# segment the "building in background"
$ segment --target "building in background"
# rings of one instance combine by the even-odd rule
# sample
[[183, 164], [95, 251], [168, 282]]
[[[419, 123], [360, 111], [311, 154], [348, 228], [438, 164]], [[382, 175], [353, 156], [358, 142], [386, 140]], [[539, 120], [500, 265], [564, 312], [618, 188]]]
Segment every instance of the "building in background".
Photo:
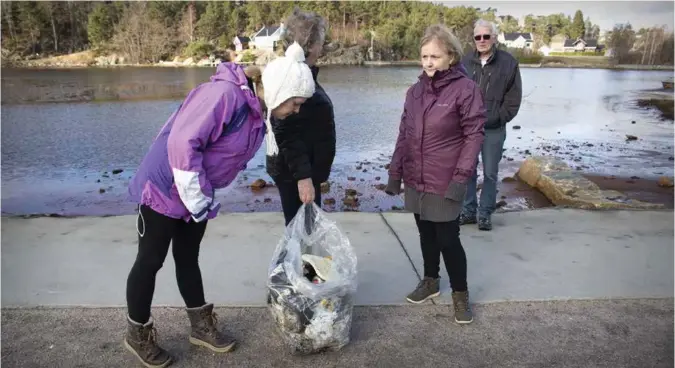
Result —
[[251, 37], [250, 44], [257, 49], [269, 50], [273, 51], [276, 50], [278, 42], [280, 41], [284, 27], [283, 22], [278, 26], [264, 26], [257, 32]]
[[509, 48], [513, 48], [524, 49], [522, 48], [530, 49], [534, 49], [534, 38], [532, 33], [517, 33], [519, 32], [511, 33], [505, 33], [503, 32], [498, 35], [498, 39], [499, 43], [503, 44]]
[[239, 52], [249, 48], [250, 39], [249, 37], [241, 36], [237, 36], [233, 39], [233, 43], [235, 47], [235, 51]]
[[603, 51], [604, 46], [598, 44], [597, 40], [593, 39], [584, 40], [583, 38], [579, 38], [575, 40], [570, 39], [565, 40], [564, 45], [564, 52], [567, 53], [590, 52], [594, 52], [598, 53]]

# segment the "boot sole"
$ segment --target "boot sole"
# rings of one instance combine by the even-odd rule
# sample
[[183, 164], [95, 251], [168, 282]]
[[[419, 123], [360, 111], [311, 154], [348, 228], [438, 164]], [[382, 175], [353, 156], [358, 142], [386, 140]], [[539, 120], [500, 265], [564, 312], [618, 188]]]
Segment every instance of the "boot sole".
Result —
[[461, 321], [455, 318], [455, 322], [462, 325], [465, 324], [469, 324], [473, 322], [473, 317], [471, 320], [467, 321]]
[[129, 344], [125, 338], [123, 342], [125, 347], [128, 351], [129, 351], [135, 356], [136, 356], [140, 363], [146, 367], [149, 368], [163, 368], [167, 367], [173, 363], [173, 361], [171, 358], [166, 362], [160, 365], [155, 365], [145, 362], [135, 350]]
[[234, 342], [229, 345], [220, 348], [212, 345], [202, 340], [197, 339], [191, 336], [189, 338], [189, 342], [195, 345], [203, 347], [208, 348], [208, 349], [218, 353], [226, 353], [231, 351], [235, 348], [236, 344], [236, 342]]
[[440, 296], [440, 291], [435, 293], [434, 293], [419, 301], [416, 301], [409, 298], [406, 298], [407, 301], [414, 304], [421, 304], [425, 302], [430, 299]]
[[460, 226], [471, 225], [477, 224], [477, 220], [476, 222], [460, 222], [459, 224]]

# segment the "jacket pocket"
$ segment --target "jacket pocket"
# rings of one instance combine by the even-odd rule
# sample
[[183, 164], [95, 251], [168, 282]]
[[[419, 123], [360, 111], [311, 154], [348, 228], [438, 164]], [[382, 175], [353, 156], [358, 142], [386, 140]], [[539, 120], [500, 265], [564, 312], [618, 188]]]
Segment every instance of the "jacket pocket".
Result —
[[501, 101], [498, 99], [490, 99], [485, 101], [485, 104], [487, 108], [487, 120], [485, 124], [485, 129], [493, 129], [498, 128], [502, 126], [501, 118], [500, 117], [499, 112], [501, 105]]

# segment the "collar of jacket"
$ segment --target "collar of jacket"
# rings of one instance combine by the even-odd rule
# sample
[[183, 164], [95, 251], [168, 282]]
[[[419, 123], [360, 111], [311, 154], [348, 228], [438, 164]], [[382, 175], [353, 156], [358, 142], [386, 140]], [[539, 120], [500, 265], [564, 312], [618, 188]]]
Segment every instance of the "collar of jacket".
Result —
[[454, 80], [467, 75], [463, 72], [461, 63], [453, 66], [446, 70], [438, 71], [431, 78], [423, 71], [419, 78], [424, 87], [424, 91], [436, 95]]
[[312, 73], [314, 81], [316, 82], [319, 71], [320, 70], [318, 66], [314, 65], [315, 66], [311, 66], [310, 69]]
[[[487, 60], [486, 65], [491, 63], [492, 62], [493, 62], [497, 55], [498, 49], [496, 44], [491, 45], [491, 54]], [[481, 63], [480, 53], [476, 50], [474, 50], [474, 55], [473, 62], [478, 64], [482, 64]]]

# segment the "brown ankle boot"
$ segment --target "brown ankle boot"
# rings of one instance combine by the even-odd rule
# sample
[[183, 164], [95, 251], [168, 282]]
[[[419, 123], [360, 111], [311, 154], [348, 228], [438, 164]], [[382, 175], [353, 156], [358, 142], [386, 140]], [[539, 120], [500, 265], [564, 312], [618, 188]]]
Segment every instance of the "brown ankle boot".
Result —
[[191, 333], [189, 340], [192, 344], [205, 347], [215, 352], [221, 353], [225, 353], [233, 350], [236, 344], [236, 340], [218, 330], [217, 325], [217, 316], [213, 310], [214, 305], [209, 303], [201, 307], [195, 308], [187, 308], [187, 312], [191, 323]]
[[461, 324], [468, 324], [473, 322], [473, 316], [469, 301], [469, 294], [468, 290], [461, 292], [453, 292], [452, 295], [455, 313], [455, 319], [456, 323]]
[[138, 358], [141, 363], [146, 367], [151, 368], [163, 368], [169, 366], [172, 362], [172, 358], [167, 351], [163, 349], [156, 344], [157, 333], [154, 327], [152, 318], [145, 324], [141, 324], [134, 321], [127, 317], [128, 322], [127, 333], [124, 342], [125, 347]]

